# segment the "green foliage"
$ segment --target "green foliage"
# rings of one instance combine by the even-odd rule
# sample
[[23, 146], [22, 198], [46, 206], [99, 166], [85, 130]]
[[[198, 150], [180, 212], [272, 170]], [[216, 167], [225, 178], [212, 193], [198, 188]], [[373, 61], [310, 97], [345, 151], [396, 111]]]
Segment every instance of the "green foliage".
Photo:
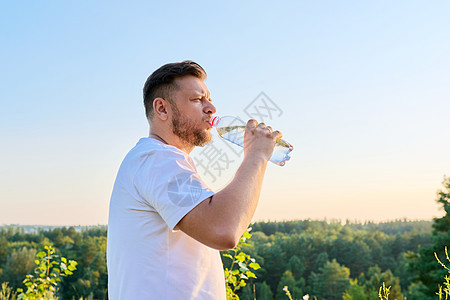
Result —
[[61, 280], [61, 277], [65, 277], [73, 274], [76, 269], [77, 262], [72, 260], [68, 260], [64, 257], [58, 258], [53, 248], [49, 246], [45, 246], [46, 253], [43, 251], [36, 254], [36, 258], [35, 263], [37, 266], [34, 271], [34, 275], [26, 275], [26, 279], [23, 281], [26, 287], [26, 292], [22, 289], [18, 289], [19, 294], [18, 299], [28, 299], [32, 300], [41, 299], [58, 299], [56, 295], [58, 284]]
[[0, 293], [0, 300], [16, 300], [16, 298], [17, 294], [15, 293], [11, 287], [9, 287], [7, 282], [3, 282], [5, 283], [2, 283]]
[[277, 222], [272, 221], [264, 222], [257, 222], [251, 225], [255, 236], [257, 232], [263, 232], [266, 236], [275, 235], [276, 233], [289, 234], [296, 234], [308, 231], [310, 232], [339, 231], [341, 227], [348, 229], [347, 233], [360, 231], [367, 232], [378, 232], [389, 235], [400, 236], [405, 233], [417, 231], [416, 232], [422, 234], [431, 234], [431, 221], [411, 221], [404, 219], [402, 220], [398, 220], [379, 223], [368, 221], [363, 223], [359, 222], [353, 222], [347, 221], [343, 226], [339, 220], [335, 221], [319, 220], [301, 220]]
[[357, 279], [355, 279], [350, 281], [350, 287], [344, 292], [343, 296], [343, 300], [368, 300], [369, 298], [369, 294], [368, 296], [363, 286], [359, 284]]
[[8, 254], [8, 252], [9, 244], [5, 236], [0, 236], [0, 266], [4, 264], [6, 261]]
[[320, 268], [318, 273], [313, 272], [311, 275], [311, 295], [319, 298], [323, 298], [329, 300], [338, 300], [342, 299], [342, 294], [349, 288], [350, 284], [350, 270], [346, 267], [340, 265], [334, 258], [332, 262], [327, 262], [324, 266]]
[[[295, 300], [298, 298], [293, 297], [289, 290], [288, 286], [284, 286], [283, 289], [282, 289], [285, 294], [288, 298], [290, 300]], [[309, 300], [310, 299], [309, 294], [305, 295], [300, 299], [306, 300]], [[317, 299], [315, 296], [313, 299], [317, 300]]]
[[271, 290], [269, 285], [265, 282], [264, 282], [260, 285], [258, 297], [257, 299], [260, 300], [272, 300], [273, 298], [273, 294]]
[[[411, 275], [406, 270], [407, 261], [404, 257], [405, 253], [416, 253], [418, 248], [430, 245], [431, 222], [408, 222], [404, 220], [382, 224], [368, 223], [349, 223], [343, 224], [334, 222], [316, 221], [303, 221], [277, 222], [256, 223], [252, 232], [255, 237], [250, 243], [254, 243], [255, 247], [251, 251], [251, 255], [261, 262], [262, 270], [258, 272], [260, 282], [265, 281], [270, 286], [272, 291], [276, 295], [280, 280], [286, 270], [291, 270], [297, 280], [304, 277], [306, 284], [306, 291], [311, 292], [312, 280], [311, 273], [319, 273], [319, 269], [325, 265], [327, 261], [335, 259], [340, 264], [350, 269], [350, 278], [357, 278], [362, 273], [366, 273], [371, 266], [378, 265], [383, 272], [391, 269], [392, 273], [399, 281], [405, 289], [410, 285]], [[264, 233], [255, 231], [257, 227], [268, 233], [280, 229], [285, 230], [288, 226], [284, 223], [289, 224], [289, 234], [278, 233], [268, 236]], [[377, 299], [379, 285], [374, 287], [374, 299]]]
[[18, 249], [14, 249], [7, 259], [2, 273], [2, 277], [12, 285], [10, 286], [17, 287], [22, 284], [23, 279], [27, 273], [28, 274], [33, 271], [35, 266], [34, 259], [35, 261], [36, 250], [31, 248], [22, 247]]
[[290, 299], [288, 300], [294, 300], [288, 288], [288, 286], [285, 286], [281, 289], [285, 292], [286, 296]]
[[[282, 222], [260, 222], [253, 224], [252, 237], [245, 242], [253, 247], [242, 245], [241, 250], [260, 264], [261, 268], [256, 271], [249, 268], [258, 278], [248, 278], [245, 287], [234, 290], [241, 300], [253, 300], [256, 292], [257, 300], [273, 300], [279, 292], [278, 287], [287, 269], [291, 272], [295, 280], [295, 285], [289, 284], [289, 291], [298, 298], [295, 288], [301, 288], [304, 293], [311, 293], [312, 283], [311, 272], [318, 274], [328, 261], [336, 260], [340, 265], [349, 268], [351, 279], [358, 279], [358, 284], [364, 288], [360, 273], [368, 276], [370, 266], [379, 265], [381, 275], [390, 269], [394, 279], [399, 279], [403, 291], [408, 290], [408, 300], [425, 300], [429, 298], [416, 296], [423, 285], [417, 283], [411, 285], [411, 274], [406, 267], [410, 257], [416, 256], [420, 246], [429, 248], [431, 233], [431, 221], [411, 221], [401, 220], [383, 223], [347, 223], [305, 220]], [[42, 228], [27, 226], [16, 227], [12, 226], [0, 226], [0, 241], [3, 246], [3, 252], [6, 257], [0, 265], [0, 282], [8, 281], [14, 291], [21, 286], [26, 274], [33, 273], [36, 249], [43, 249], [45, 245], [54, 247], [61, 256], [72, 258], [79, 263], [76, 272], [58, 283], [58, 298], [63, 299], [107, 299], [106, 236], [106, 227], [46, 227]], [[234, 263], [233, 269], [239, 268], [238, 264], [223, 254], [235, 255], [234, 251], [222, 252], [224, 268], [229, 268]], [[378, 299], [378, 286], [371, 288], [370, 294], [375, 293], [370, 300]], [[351, 256], [364, 254], [362, 260]], [[29, 265], [27, 272], [21, 267]]]
[[404, 298], [401, 289], [399, 279], [393, 275], [393, 273], [389, 270], [383, 272], [377, 265], [369, 268], [366, 274], [361, 274], [359, 277], [359, 282], [364, 288], [368, 300], [374, 300], [378, 299], [379, 295], [379, 287], [384, 284], [388, 286], [390, 290], [391, 298], [394, 299], [400, 300]]
[[245, 231], [240, 240], [237, 246], [233, 249], [228, 251], [228, 253], [224, 253], [223, 256], [232, 260], [231, 266], [229, 268], [225, 267], [224, 270], [227, 296], [227, 300], [231, 300], [240, 299], [236, 292], [247, 285], [247, 281], [251, 278], [256, 278], [254, 271], [260, 269], [260, 265], [256, 262], [254, 258], [242, 251], [242, 246], [252, 247], [245, 241], [253, 236], [250, 233], [251, 227]]
[[408, 287], [407, 292], [407, 299], [410, 300], [419, 300], [430, 299], [430, 297], [429, 297], [422, 292], [425, 288], [425, 286], [420, 282], [418, 283], [413, 283]]
[[432, 227], [432, 244], [426, 247], [422, 247], [416, 254], [410, 256], [410, 272], [415, 275], [414, 282], [418, 283], [416, 289], [421, 293], [425, 295], [430, 299], [435, 296], [435, 292], [437, 287], [442, 281], [447, 272], [436, 263], [433, 258], [433, 254], [436, 253], [440, 256], [444, 255], [443, 249], [447, 245], [450, 238], [450, 177], [444, 176], [441, 190], [437, 192], [437, 197], [436, 202], [441, 205], [443, 210], [445, 211], [445, 215], [440, 218], [435, 218]]
[[[446, 275], [444, 277], [443, 287], [442, 285], [438, 285], [438, 290], [435, 294], [439, 297], [439, 300], [443, 300], [445, 295], [445, 300], [449, 299], [450, 293], [450, 276]], [[386, 287], [384, 281], [379, 290], [379, 299], [384, 300], [389, 300], [391, 286]], [[409, 299], [417, 300], [420, 299], [425, 299], [427, 296], [423, 294], [419, 289], [418, 291], [414, 283], [410, 290], [411, 296]], [[435, 252], [434, 254], [435, 258], [440, 265], [450, 274], [450, 268], [440, 260], [438, 254]], [[450, 263], [450, 259], [448, 253], [447, 247], [445, 247], [444, 250], [446, 260]], [[414, 294], [411, 293], [412, 291]]]
[[291, 271], [293, 276], [297, 279], [302, 278], [304, 270], [304, 264], [300, 258], [298, 256], [294, 255], [288, 260], [287, 269]]
[[[450, 295], [450, 276], [446, 275], [445, 274], [444, 279], [443, 286], [439, 284], [439, 288], [437, 294], [438, 295], [440, 300], [444, 298], [442, 297], [445, 296], [445, 299], [448, 299]], [[434, 253], [436, 259], [441, 266], [450, 274], [450, 268], [448, 267], [443, 263], [442, 263], [437, 254], [438, 253]], [[447, 261], [450, 262], [450, 259], [448, 254], [447, 247], [445, 247], [444, 252], [445, 252], [445, 256]]]
[[302, 277], [298, 282], [290, 270], [286, 270], [283, 274], [278, 285], [277, 290], [276, 299], [279, 300], [285, 299], [285, 296], [286, 292], [285, 288], [288, 287], [291, 289], [292, 293], [289, 290], [289, 293], [290, 297], [294, 297], [297, 298], [302, 297], [303, 294], [303, 290], [305, 283], [304, 279]]
[[384, 281], [383, 284], [380, 288], [379, 291], [379, 299], [382, 300], [389, 300], [390, 290], [391, 287], [386, 287]]
[[51, 246], [57, 249], [58, 254], [65, 257], [69, 257], [79, 262], [76, 273], [63, 279], [58, 285], [58, 296], [62, 299], [89, 299], [107, 299], [106, 239], [106, 226], [74, 227], [58, 227], [46, 226], [42, 227], [30, 226], [0, 226], [0, 249], [3, 242], [6, 238], [8, 248], [6, 262], [0, 265], [0, 282], [8, 281], [13, 289], [23, 288], [23, 280], [27, 274], [31, 274], [36, 266], [35, 261], [36, 249], [42, 249], [46, 246]]

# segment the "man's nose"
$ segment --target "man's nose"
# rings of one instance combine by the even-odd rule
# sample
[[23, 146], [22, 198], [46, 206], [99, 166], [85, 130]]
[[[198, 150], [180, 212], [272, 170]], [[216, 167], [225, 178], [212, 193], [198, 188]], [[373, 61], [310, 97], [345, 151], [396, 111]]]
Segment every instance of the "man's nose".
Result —
[[208, 101], [207, 103], [208, 103], [205, 107], [205, 113], [210, 114], [214, 114], [216, 112], [216, 108], [215, 107], [212, 103]]

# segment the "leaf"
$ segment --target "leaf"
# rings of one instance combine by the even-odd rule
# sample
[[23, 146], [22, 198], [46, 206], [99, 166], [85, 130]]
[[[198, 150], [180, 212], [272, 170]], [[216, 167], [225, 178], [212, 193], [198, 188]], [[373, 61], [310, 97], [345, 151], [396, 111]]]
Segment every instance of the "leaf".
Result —
[[223, 254], [223, 256], [229, 258], [233, 260], [233, 257], [229, 254]]
[[67, 259], [65, 257], [61, 257], [61, 261], [66, 264], [67, 264]]
[[259, 264], [255, 262], [251, 262], [248, 266], [254, 270], [257, 270], [261, 268]]
[[256, 278], [256, 275], [252, 272], [249, 270], [244, 273], [250, 278]]
[[242, 252], [240, 252], [236, 257], [237, 261], [242, 263], [243, 262], [244, 262], [246, 257], [244, 253]]
[[47, 253], [40, 251], [42, 252], [37, 253], [36, 256], [36, 257], [41, 258], [43, 258], [46, 254]]
[[72, 264], [68, 266], [68, 270], [71, 271], [75, 271], [76, 269], [75, 265], [72, 265]]
[[243, 235], [243, 237], [247, 239], [251, 238], [252, 235], [247, 231], [245, 231]]
[[246, 264], [244, 263], [239, 262], [239, 265], [241, 272], [246, 272], [248, 269]]

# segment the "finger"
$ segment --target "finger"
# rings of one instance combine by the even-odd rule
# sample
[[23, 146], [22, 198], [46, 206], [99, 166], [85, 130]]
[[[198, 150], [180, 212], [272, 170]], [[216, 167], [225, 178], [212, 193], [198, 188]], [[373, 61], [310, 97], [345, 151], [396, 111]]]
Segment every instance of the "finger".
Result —
[[255, 128], [258, 124], [256, 120], [252, 119], [250, 119], [247, 123], [247, 127], [251, 128]]
[[273, 131], [273, 130], [271, 126], [267, 126], [266, 128], [271, 134]]
[[281, 132], [277, 130], [272, 132], [272, 136], [277, 139], [279, 139], [283, 136]]
[[259, 123], [257, 127], [262, 128], [260, 129], [265, 129], [267, 127], [265, 123]]

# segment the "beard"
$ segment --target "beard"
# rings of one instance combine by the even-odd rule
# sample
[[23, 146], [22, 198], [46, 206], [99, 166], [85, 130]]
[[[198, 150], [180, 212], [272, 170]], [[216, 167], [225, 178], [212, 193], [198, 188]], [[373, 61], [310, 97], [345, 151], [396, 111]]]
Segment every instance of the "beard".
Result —
[[203, 146], [207, 144], [212, 140], [212, 136], [210, 132], [206, 130], [197, 128], [196, 123], [181, 114], [175, 104], [171, 104], [172, 112], [173, 110], [172, 129], [173, 133], [180, 138], [182, 142], [188, 145], [199, 146]]

